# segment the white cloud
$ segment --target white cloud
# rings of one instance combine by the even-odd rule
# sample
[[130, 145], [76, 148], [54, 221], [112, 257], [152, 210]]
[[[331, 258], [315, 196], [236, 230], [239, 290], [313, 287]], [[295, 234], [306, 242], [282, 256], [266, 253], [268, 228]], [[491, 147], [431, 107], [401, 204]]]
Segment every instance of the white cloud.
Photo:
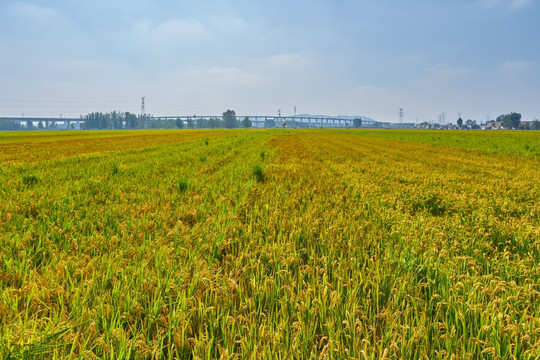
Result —
[[536, 65], [536, 61], [515, 60], [510, 60], [505, 62], [501, 65], [501, 69], [504, 71], [520, 71], [532, 68]]
[[533, 1], [531, 0], [513, 0], [511, 4], [511, 7], [515, 8], [519, 8], [527, 5], [531, 3]]
[[34, 21], [48, 21], [57, 19], [62, 17], [58, 13], [46, 7], [38, 5], [21, 2], [16, 2], [14, 6], [15, 12], [22, 16]]
[[12, 4], [9, 16], [15, 19], [17, 26], [28, 31], [38, 31], [40, 35], [48, 34], [57, 31], [63, 38], [75, 32], [77, 27], [75, 23], [70, 17], [52, 9], [44, 6], [22, 2], [16, 2]]

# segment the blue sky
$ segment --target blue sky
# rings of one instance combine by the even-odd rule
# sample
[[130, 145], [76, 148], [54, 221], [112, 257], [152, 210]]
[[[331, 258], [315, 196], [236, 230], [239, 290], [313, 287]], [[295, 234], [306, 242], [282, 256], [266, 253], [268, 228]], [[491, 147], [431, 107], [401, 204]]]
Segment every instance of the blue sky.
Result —
[[454, 122], [459, 115], [480, 121], [510, 112], [521, 112], [526, 121], [540, 116], [540, 0], [410, 0], [288, 0], [175, 1], [171, 0], [80, 0], [22, 1], [0, 0], [0, 116], [76, 116], [93, 111], [123, 111], [140, 112], [140, 96], [146, 96], [146, 112], [156, 115], [220, 114], [229, 108], [241, 114], [292, 114], [295, 105], [298, 113], [337, 115], [364, 115], [383, 121], [398, 121], [398, 108], [404, 108], [404, 121], [437, 121], [441, 113], [446, 113], [446, 120]]

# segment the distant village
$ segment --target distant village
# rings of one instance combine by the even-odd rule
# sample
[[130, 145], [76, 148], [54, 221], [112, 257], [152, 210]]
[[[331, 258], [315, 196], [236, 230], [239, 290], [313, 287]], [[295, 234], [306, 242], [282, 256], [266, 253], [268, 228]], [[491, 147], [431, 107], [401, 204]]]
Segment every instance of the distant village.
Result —
[[[511, 127], [506, 127], [503, 121], [490, 120], [485, 123], [478, 124], [473, 120], [467, 120], [467, 122], [460, 126], [457, 124], [443, 124], [423, 122], [418, 124], [412, 124], [411, 128], [426, 129], [456, 130], [511, 130], [515, 128]], [[536, 119], [532, 121], [522, 121], [519, 126], [516, 130], [540, 130], [540, 121]]]
[[467, 119], [469, 120], [463, 121], [460, 117], [455, 124], [443, 124], [424, 122], [418, 124], [414, 124], [413, 127], [423, 129], [461, 130], [540, 130], [540, 122], [537, 118], [531, 121], [521, 121], [521, 114], [517, 113], [511, 113], [498, 116], [496, 120], [490, 120], [484, 123], [477, 124], [475, 120]]

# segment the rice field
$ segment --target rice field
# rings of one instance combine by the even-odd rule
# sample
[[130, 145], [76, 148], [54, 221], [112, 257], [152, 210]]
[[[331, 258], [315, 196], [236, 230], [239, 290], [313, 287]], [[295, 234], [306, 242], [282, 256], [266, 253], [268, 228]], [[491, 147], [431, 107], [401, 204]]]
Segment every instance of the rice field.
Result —
[[215, 130], [0, 133], [0, 357], [4, 359], [444, 359], [532, 359], [540, 357], [540, 132], [462, 132], [339, 130]]

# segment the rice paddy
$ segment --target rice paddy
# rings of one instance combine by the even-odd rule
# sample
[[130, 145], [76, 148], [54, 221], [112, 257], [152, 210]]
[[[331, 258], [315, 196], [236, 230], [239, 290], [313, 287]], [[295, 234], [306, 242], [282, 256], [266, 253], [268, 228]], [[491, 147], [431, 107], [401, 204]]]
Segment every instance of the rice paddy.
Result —
[[250, 130], [215, 130], [0, 133], [0, 355], [4, 359], [208, 359], [281, 358], [324, 359], [524, 359], [540, 357], [540, 132], [483, 132], [324, 130]]

